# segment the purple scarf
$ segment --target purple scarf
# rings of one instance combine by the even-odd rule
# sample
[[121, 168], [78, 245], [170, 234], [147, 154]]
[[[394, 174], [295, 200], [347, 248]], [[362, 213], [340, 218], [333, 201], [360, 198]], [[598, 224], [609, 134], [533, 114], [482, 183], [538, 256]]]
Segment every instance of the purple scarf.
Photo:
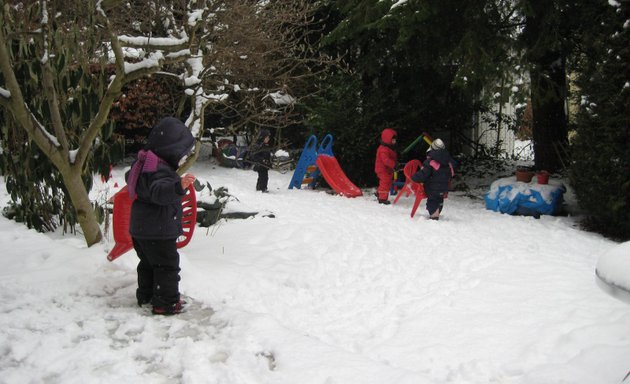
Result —
[[133, 201], [136, 196], [136, 185], [140, 173], [148, 173], [157, 171], [157, 166], [160, 162], [165, 163], [165, 161], [161, 159], [154, 153], [150, 150], [148, 151], [140, 150], [137, 155], [137, 159], [131, 169], [127, 180], [129, 197]]

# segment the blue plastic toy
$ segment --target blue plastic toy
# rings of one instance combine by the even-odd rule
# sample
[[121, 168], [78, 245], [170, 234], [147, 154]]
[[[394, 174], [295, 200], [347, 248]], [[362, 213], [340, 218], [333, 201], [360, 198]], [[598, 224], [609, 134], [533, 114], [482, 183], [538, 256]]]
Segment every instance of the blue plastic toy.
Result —
[[328, 134], [323, 139], [318, 149], [316, 151], [317, 140], [314, 135], [310, 136], [299, 159], [288, 189], [296, 188], [301, 189], [302, 185], [307, 184], [309, 187], [314, 188], [319, 177], [322, 175], [329, 185], [338, 193], [347, 197], [354, 197], [363, 195], [361, 190], [352, 183], [341, 169], [333, 153], [332, 148], [333, 139], [332, 135]]

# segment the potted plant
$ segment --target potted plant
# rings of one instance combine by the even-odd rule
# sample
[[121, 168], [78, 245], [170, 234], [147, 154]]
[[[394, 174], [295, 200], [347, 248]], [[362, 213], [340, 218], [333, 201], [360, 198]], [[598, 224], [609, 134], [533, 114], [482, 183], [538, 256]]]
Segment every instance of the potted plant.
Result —
[[516, 170], [515, 176], [517, 181], [522, 182], [529, 183], [533, 177], [534, 173], [531, 167], [523, 166], [518, 166]]

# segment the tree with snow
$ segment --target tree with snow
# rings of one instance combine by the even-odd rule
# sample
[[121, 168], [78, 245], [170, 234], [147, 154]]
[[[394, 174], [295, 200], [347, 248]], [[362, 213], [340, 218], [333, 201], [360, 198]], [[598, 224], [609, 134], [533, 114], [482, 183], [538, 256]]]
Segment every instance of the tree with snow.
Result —
[[[108, 120], [109, 112], [127, 84], [148, 76], [169, 76], [176, 79], [186, 89], [185, 123], [198, 138], [204, 127], [205, 108], [212, 104], [224, 113], [235, 111], [240, 119], [247, 118], [258, 124], [273, 124], [280, 120], [290, 122], [291, 102], [274, 109], [261, 100], [260, 93], [304, 94], [305, 73], [313, 76], [308, 67], [323, 69], [327, 59], [319, 60], [301, 33], [311, 25], [313, 6], [307, 2], [267, 2], [199, 0], [182, 2], [156, 1], [133, 3], [119, 1], [43, 0], [29, 3], [0, 3], [0, 105], [7, 127], [2, 134], [2, 170], [14, 200], [30, 201], [34, 195], [43, 203], [51, 194], [56, 202], [43, 214], [44, 204], [34, 205], [23, 217], [45, 222], [41, 229], [51, 229], [60, 224], [72, 226], [78, 222], [88, 245], [96, 244], [102, 237], [95, 208], [89, 196], [91, 174], [104, 163], [110, 165], [108, 142], [113, 122]], [[53, 165], [38, 173], [17, 164], [34, 158], [39, 166]], [[231, 99], [238, 99], [239, 103], [226, 103]], [[70, 207], [60, 215], [61, 207]]]

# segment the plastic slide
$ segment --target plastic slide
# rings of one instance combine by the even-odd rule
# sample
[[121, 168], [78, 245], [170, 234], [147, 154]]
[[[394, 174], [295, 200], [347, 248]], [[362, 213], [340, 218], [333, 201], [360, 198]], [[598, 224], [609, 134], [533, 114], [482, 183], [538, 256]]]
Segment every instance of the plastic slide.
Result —
[[362, 195], [362, 191], [350, 181], [342, 170], [338, 162], [334, 156], [324, 154], [320, 154], [317, 158], [316, 163], [327, 183], [339, 194], [348, 197], [356, 197]]
[[302, 185], [307, 184], [309, 187], [314, 188], [320, 175], [323, 176], [327, 183], [339, 194], [348, 197], [356, 197], [362, 195], [362, 191], [351, 182], [342, 170], [332, 151], [333, 138], [329, 133], [324, 138], [317, 149], [317, 139], [314, 135], [310, 136], [306, 144], [298, 162], [288, 189], [296, 188], [300, 189]]
[[289, 185], [289, 189], [296, 188], [301, 189], [302, 184], [309, 184], [307, 185], [313, 188], [319, 175], [319, 170], [315, 169], [311, 169], [315, 162], [317, 157], [317, 138], [311, 134], [298, 161], [292, 178]]

